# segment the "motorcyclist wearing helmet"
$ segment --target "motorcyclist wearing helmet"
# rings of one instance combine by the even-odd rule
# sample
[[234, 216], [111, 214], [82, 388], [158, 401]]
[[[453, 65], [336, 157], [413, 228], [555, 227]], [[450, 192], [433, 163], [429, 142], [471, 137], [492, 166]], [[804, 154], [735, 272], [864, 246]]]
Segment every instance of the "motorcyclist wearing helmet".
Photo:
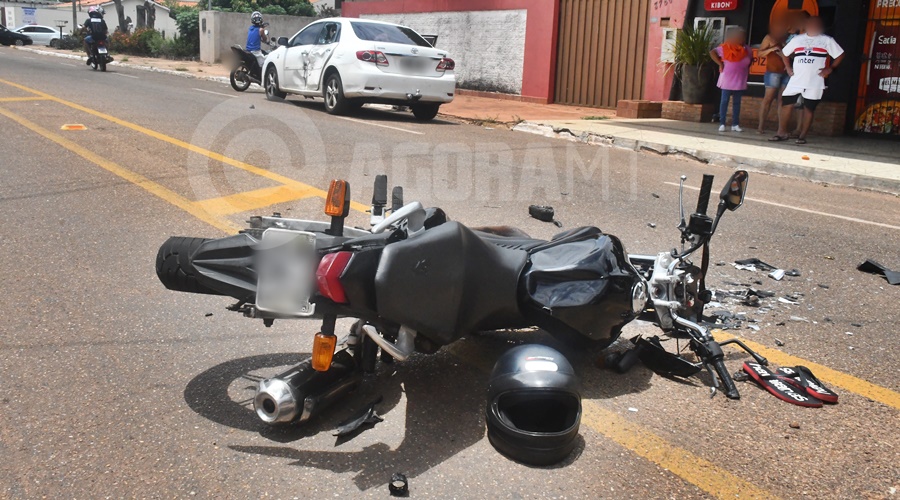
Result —
[[248, 30], [246, 46], [246, 50], [256, 56], [256, 57], [261, 67], [265, 56], [264, 55], [261, 50], [261, 44], [267, 42], [262, 15], [259, 11], [254, 11], [251, 15], [251, 25]]
[[104, 10], [98, 6], [91, 6], [88, 12], [89, 17], [85, 22], [83, 26], [86, 33], [84, 40], [85, 46], [85, 50], [88, 55], [87, 65], [92, 64], [93, 54], [93, 44], [98, 41], [106, 41], [108, 33], [108, 26], [103, 18]]

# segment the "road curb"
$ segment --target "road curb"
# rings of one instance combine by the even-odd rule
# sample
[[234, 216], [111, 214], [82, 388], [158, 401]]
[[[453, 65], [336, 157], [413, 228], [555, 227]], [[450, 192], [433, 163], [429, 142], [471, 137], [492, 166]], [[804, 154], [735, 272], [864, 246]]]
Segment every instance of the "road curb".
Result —
[[866, 189], [896, 195], [900, 194], [900, 181], [804, 166], [788, 163], [726, 154], [636, 139], [625, 138], [610, 134], [600, 134], [526, 121], [518, 124], [512, 128], [513, 131], [522, 132], [594, 145], [617, 148], [639, 152], [648, 152], [664, 155], [680, 156], [704, 163], [736, 169], [743, 169], [778, 176], [798, 178], [814, 182]]
[[[109, 65], [176, 76], [193, 79], [211, 81], [229, 84], [230, 82], [229, 78], [218, 76], [198, 75], [192, 73], [165, 69], [147, 66], [114, 61]], [[76, 54], [60, 53], [25, 47], [19, 47], [13, 46], [14, 49], [48, 56], [81, 61], [86, 61], [87, 57]]]

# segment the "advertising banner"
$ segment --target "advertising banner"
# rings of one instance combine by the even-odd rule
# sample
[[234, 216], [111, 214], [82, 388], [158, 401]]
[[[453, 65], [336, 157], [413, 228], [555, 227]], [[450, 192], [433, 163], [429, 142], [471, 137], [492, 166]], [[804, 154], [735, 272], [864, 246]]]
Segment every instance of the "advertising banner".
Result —
[[891, 0], [871, 0], [870, 17], [866, 37], [866, 53], [861, 70], [860, 83], [860, 98], [857, 104], [856, 131], [877, 134], [900, 135], [900, 1], [891, 6]]

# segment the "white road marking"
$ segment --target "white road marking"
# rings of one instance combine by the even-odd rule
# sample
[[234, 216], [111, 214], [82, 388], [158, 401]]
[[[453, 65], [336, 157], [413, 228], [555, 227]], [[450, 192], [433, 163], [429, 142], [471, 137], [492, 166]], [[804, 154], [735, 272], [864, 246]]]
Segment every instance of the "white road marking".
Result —
[[211, 91], [206, 90], [197, 88], [193, 88], [193, 90], [205, 93], [228, 97], [232, 98], [238, 96], [231, 94], [227, 94]]
[[137, 79], [140, 79], [138, 78], [140, 77], [131, 75], [120, 73], [114, 73], [120, 76], [125, 77]]
[[362, 124], [367, 125], [375, 126], [389, 129], [408, 133], [418, 135], [424, 135], [423, 132], [414, 131], [402, 128], [387, 125], [346, 117], [338, 116], [334, 116], [337, 118], [358, 123]]
[[77, 66], [74, 64], [61, 62], [59, 64], [73, 67]]
[[[835, 218], [852, 222], [876, 226], [896, 230], [900, 230], [900, 226], [851, 217], [794, 206], [779, 203], [771, 201], [748, 197], [744, 198], [750, 201], [793, 210], [822, 216]], [[699, 187], [685, 186], [685, 188], [690, 190], [699, 191]], [[679, 183], [667, 182], [663, 184], [679, 187]]]
[[22, 56], [22, 58], [30, 60], [35, 60], [35, 58], [34, 57]]

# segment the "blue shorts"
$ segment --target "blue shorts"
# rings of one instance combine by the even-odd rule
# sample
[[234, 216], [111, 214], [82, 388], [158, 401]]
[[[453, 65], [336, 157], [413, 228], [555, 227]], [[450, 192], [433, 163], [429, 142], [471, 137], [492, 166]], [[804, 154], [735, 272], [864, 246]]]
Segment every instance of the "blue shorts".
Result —
[[88, 44], [92, 44], [93, 42], [93, 37], [90, 35], [88, 35], [84, 37], [84, 41]]
[[784, 88], [787, 84], [790, 78], [786, 72], [777, 73], [771, 72], [765, 72], [764, 77], [764, 84], [766, 88]]

